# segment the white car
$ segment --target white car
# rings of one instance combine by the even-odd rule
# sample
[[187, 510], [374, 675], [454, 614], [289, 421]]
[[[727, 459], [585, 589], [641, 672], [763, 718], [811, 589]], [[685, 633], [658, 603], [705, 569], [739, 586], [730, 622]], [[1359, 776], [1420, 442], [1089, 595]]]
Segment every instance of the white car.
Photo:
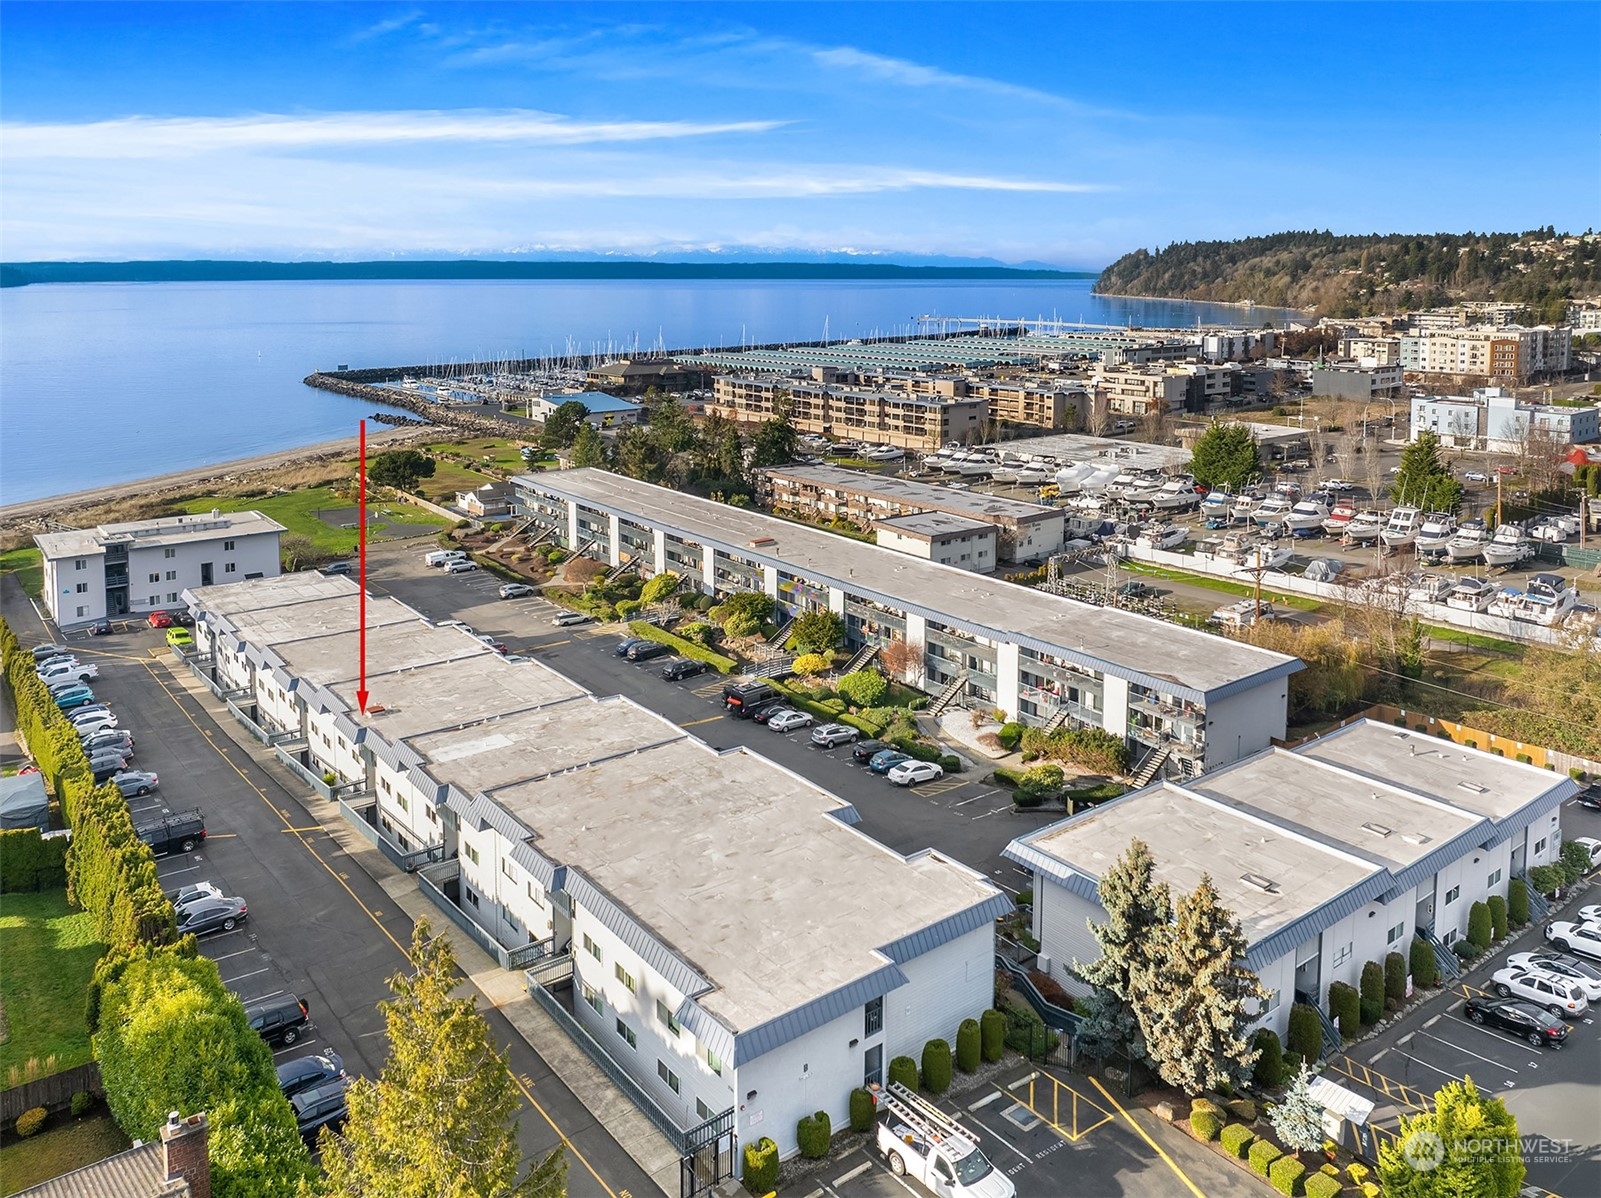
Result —
[[98, 665], [91, 663], [83, 663], [73, 660], [68, 662], [60, 662], [38, 671], [38, 677], [49, 687], [64, 681], [86, 682], [98, 677]]
[[814, 718], [809, 714], [792, 710], [785, 710], [773, 714], [767, 721], [768, 728], [773, 731], [783, 733], [811, 726], [814, 722]]
[[479, 568], [475, 562], [463, 559], [457, 559], [445, 564], [445, 573], [456, 574], [475, 571]]
[[1483, 471], [1465, 471], [1462, 477], [1465, 481], [1477, 483], [1484, 483], [1488, 482], [1488, 477]]
[[909, 760], [892, 767], [886, 776], [891, 783], [902, 786], [910, 786], [938, 779], [944, 775], [944, 769], [936, 763], [917, 760]]
[[1576, 914], [1577, 922], [1584, 923], [1601, 924], [1601, 904], [1594, 904], [1580, 907]]
[[1563, 978], [1577, 985], [1591, 1002], [1601, 1000], [1601, 970], [1578, 959], [1548, 950], [1538, 950], [1513, 954], [1506, 960], [1509, 967], [1533, 973]]
[[1601, 959], [1601, 925], [1560, 921], [1548, 925], [1544, 930], [1545, 939], [1560, 950], [1594, 958]]
[[536, 593], [535, 588], [529, 584], [514, 582], [509, 582], [500, 587], [498, 593], [501, 599], [511, 599], [530, 596]]
[[1559, 1016], [1580, 1016], [1588, 1010], [1589, 1004], [1584, 992], [1577, 982], [1555, 975], [1509, 967], [1495, 972], [1492, 977], [1492, 989], [1502, 997], [1514, 997], [1527, 1000]]
[[[1588, 862], [1587, 871], [1596, 869], [1601, 863], [1601, 840], [1589, 837], [1577, 837], [1568, 842], [1583, 846], [1588, 854]], [[1581, 911], [1579, 917], [1582, 922], [1591, 920]], [[1601, 915], [1601, 906], [1592, 909]]]
[[860, 734], [857, 729], [839, 723], [828, 723], [815, 728], [810, 736], [812, 744], [831, 748], [844, 744], [853, 743], [859, 739]]
[[1334, 493], [1345, 493], [1355, 490], [1355, 485], [1350, 481], [1336, 478], [1325, 482], [1321, 485], [1321, 489]]
[[98, 713], [74, 725], [81, 739], [86, 739], [95, 733], [107, 728], [117, 728], [119, 719], [112, 713], [107, 711]]

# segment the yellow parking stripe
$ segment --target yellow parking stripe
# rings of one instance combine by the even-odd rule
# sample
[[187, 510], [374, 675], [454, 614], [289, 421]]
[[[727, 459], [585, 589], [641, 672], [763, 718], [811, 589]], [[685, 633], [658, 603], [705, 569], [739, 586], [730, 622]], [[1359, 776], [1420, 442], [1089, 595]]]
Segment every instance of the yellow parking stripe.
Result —
[[1383, 1095], [1390, 1100], [1418, 1111], [1429, 1111], [1433, 1105], [1431, 1096], [1395, 1080], [1365, 1064], [1353, 1060], [1347, 1055], [1328, 1061], [1327, 1068], [1363, 1085]]
[[1129, 1114], [1111, 1093], [1095, 1078], [1091, 1076], [1090, 1081], [1121, 1115], [1129, 1125], [1158, 1155], [1196, 1198], [1206, 1198], [1206, 1196], [1187, 1175]]

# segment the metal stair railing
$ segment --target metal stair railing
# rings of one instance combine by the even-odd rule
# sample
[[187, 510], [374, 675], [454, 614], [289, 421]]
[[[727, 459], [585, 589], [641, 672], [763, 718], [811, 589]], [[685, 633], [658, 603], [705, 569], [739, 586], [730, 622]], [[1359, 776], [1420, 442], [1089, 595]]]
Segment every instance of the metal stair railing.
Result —
[[630, 558], [611, 567], [603, 576], [603, 582], [611, 582], [618, 579], [631, 570], [637, 570], [639, 563], [637, 558]]
[[1512, 875], [1523, 882], [1528, 899], [1528, 906], [1531, 922], [1543, 922], [1550, 913], [1551, 906], [1547, 899], [1537, 891], [1528, 878], [1526, 873], [1520, 872]]
[[1344, 1040], [1339, 1028], [1320, 1004], [1312, 1003], [1313, 1010], [1317, 1011], [1322, 1031], [1322, 1051], [1320, 1059], [1327, 1059], [1333, 1054], [1343, 1050]]
[[877, 656], [880, 650], [879, 646], [869, 643], [862, 646], [838, 672], [843, 675], [856, 672], [866, 668]]
[[794, 628], [796, 621], [796, 617], [789, 617], [768, 639], [768, 643], [775, 648], [782, 649], [787, 641]]
[[1131, 780], [1134, 789], [1138, 789], [1147, 785], [1153, 780], [1171, 754], [1171, 747], [1165, 745], [1151, 750]]
[[957, 674], [935, 698], [924, 712], [931, 717], [937, 717], [943, 713], [961, 693], [966, 684], [968, 675], [965, 669]]
[[1462, 976], [1461, 960], [1453, 950], [1430, 931], [1424, 935], [1434, 951], [1437, 964], [1442, 976], [1447, 980], [1454, 980]]

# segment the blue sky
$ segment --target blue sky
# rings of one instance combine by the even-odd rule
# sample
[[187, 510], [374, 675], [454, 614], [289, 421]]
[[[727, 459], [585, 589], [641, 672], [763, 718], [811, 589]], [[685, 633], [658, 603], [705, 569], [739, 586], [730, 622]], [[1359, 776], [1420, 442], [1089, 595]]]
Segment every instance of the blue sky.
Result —
[[1597, 223], [1601, 4], [749, 4], [7, 4], [0, 5], [0, 255], [4, 260], [179, 257], [355, 258], [563, 251], [655, 253], [718, 248], [933, 254], [1097, 267], [1136, 246], [1318, 226], [1341, 232], [1581, 228]]

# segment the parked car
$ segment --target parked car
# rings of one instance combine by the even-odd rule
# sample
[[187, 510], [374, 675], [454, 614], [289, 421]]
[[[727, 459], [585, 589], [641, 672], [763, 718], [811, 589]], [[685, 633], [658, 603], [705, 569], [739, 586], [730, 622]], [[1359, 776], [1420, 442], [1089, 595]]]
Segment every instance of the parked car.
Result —
[[1544, 931], [1545, 939], [1559, 950], [1601, 960], [1601, 926], [1594, 924], [1558, 921], [1547, 925]]
[[669, 655], [673, 652], [670, 646], [649, 640], [643, 640], [630, 647], [625, 656], [628, 661], [638, 663]]
[[1588, 855], [1588, 864], [1586, 868], [1587, 872], [1596, 869], [1601, 863], [1601, 840], [1590, 837], [1576, 837], [1567, 843], [1580, 845], [1584, 847]]
[[270, 1044], [292, 1044], [300, 1038], [303, 1029], [309, 1022], [309, 1006], [305, 1001], [290, 993], [247, 1005], [245, 1010], [250, 1026]]
[[761, 680], [739, 680], [725, 684], [723, 691], [723, 703], [728, 713], [738, 717], [751, 716], [756, 709], [777, 699], [777, 693], [771, 685]]
[[119, 728], [108, 728], [93, 734], [83, 742], [83, 748], [86, 754], [92, 755], [99, 749], [115, 749], [123, 753], [126, 758], [134, 755], [135, 739], [132, 733]]
[[791, 710], [783, 699], [776, 698], [766, 703], [758, 706], [750, 712], [750, 718], [756, 723], [765, 724], [775, 715], [783, 711]]
[[92, 758], [89, 764], [93, 783], [99, 785], [109, 781], [127, 769], [127, 761], [119, 755], [111, 755], [102, 757]]
[[342, 1075], [310, 1086], [293, 1095], [289, 1100], [301, 1135], [308, 1140], [313, 1140], [324, 1126], [336, 1131], [348, 1117], [346, 1091], [351, 1079]]
[[243, 899], [236, 896], [225, 896], [220, 898], [207, 898], [198, 900], [182, 908], [178, 915], [177, 930], [180, 935], [192, 933], [198, 935], [213, 931], [230, 932], [248, 917], [247, 905]]
[[1557, 1015], [1579, 1016], [1587, 1011], [1589, 1004], [1581, 988], [1576, 982], [1537, 971], [1524, 970], [1509, 966], [1492, 974], [1492, 987], [1501, 997], [1515, 997], [1525, 999]]
[[175, 908], [182, 908], [202, 899], [224, 897], [221, 888], [208, 880], [183, 886], [167, 895]]
[[858, 741], [860, 734], [858, 730], [846, 725], [835, 723], [827, 723], [814, 729], [810, 738], [812, 744], [832, 748], [844, 744], [850, 744]]
[[187, 650], [194, 648], [195, 643], [193, 635], [188, 629], [180, 627], [171, 627], [166, 634], [166, 642], [172, 649]]
[[1560, 1048], [1568, 1035], [1569, 1027], [1563, 1020], [1532, 1004], [1518, 999], [1475, 996], [1469, 998], [1464, 1005], [1464, 1013], [1470, 1021], [1510, 1032], [1528, 1041], [1531, 1045]]
[[41, 673], [53, 667], [64, 664], [77, 664], [79, 660], [75, 654], [70, 652], [64, 652], [36, 661], [36, 672]]
[[173, 622], [170, 613], [163, 611], [152, 611], [148, 617], [148, 626], [153, 629], [165, 629], [171, 627]]
[[628, 637], [618, 643], [614, 650], [614, 654], [619, 657], [626, 657], [631, 649], [637, 644], [647, 643], [645, 638], [635, 637]]
[[281, 1090], [288, 1098], [332, 1079], [346, 1077], [342, 1057], [336, 1051], [329, 1049], [322, 1053], [300, 1057], [277, 1066], [276, 1073]]
[[884, 749], [873, 756], [868, 764], [873, 773], [886, 774], [895, 767], [905, 762], [915, 760], [909, 755], [894, 749]]
[[1156, 589], [1143, 581], [1132, 580], [1121, 583], [1117, 586], [1114, 593], [1118, 598], [1138, 598], [1156, 594]]
[[[188, 628], [193, 628], [196, 622], [192, 614], [186, 610], [180, 610], [169, 613], [173, 625]], [[332, 567], [329, 572], [333, 572]]]
[[80, 738], [85, 739], [97, 732], [118, 726], [118, 719], [116, 715], [108, 710], [90, 713], [88, 717], [80, 721], [73, 721], [73, 725], [78, 731]]
[[67, 677], [46, 683], [48, 693], [54, 698], [76, 688], [87, 687], [88, 683], [73, 677]]
[[1484, 472], [1476, 470], [1472, 470], [1464, 472], [1463, 479], [1468, 482], [1478, 483], [1482, 484], [1488, 482], [1488, 477]]
[[529, 584], [516, 582], [508, 582], [499, 587], [498, 594], [501, 599], [512, 599], [530, 596], [536, 593], [535, 588]]
[[93, 703], [95, 699], [93, 690], [84, 684], [78, 684], [54, 694], [54, 699], [57, 706], [63, 710], [67, 710]]
[[343, 561], [330, 564], [322, 568], [322, 573], [331, 576], [349, 576], [354, 572], [354, 568], [350, 562]]
[[435, 550], [426, 554], [424, 558], [425, 564], [430, 567], [441, 567], [447, 565], [451, 562], [465, 559], [468, 555], [462, 550]]
[[1579, 986], [1587, 999], [1593, 1003], [1601, 999], [1601, 970], [1574, 957], [1547, 949], [1512, 954], [1507, 961], [1507, 967], [1566, 979]]
[[1579, 908], [1575, 917], [1577, 922], [1584, 923], [1601, 923], [1601, 904], [1590, 904]]
[[1601, 812], [1601, 784], [1592, 784], [1582, 791], [1575, 797], [1575, 801], [1579, 806]]
[[702, 674], [709, 669], [706, 663], [690, 658], [680, 658], [666, 664], [661, 668], [660, 675], [664, 680], [677, 681]]
[[943, 768], [937, 763], [914, 760], [906, 760], [892, 767], [887, 773], [887, 778], [891, 783], [902, 786], [911, 786], [941, 778], [944, 774]]
[[590, 622], [592, 617], [586, 613], [571, 611], [559, 613], [552, 621], [553, 626], [566, 627], [580, 625]]
[[769, 729], [778, 732], [785, 733], [803, 728], [809, 727], [815, 722], [814, 717], [807, 713], [787, 709], [776, 712], [768, 718], [766, 722]]
[[852, 751], [852, 759], [859, 762], [868, 762], [881, 751], [891, 748], [886, 742], [876, 739], [860, 740], [854, 744]]
[[81, 682], [87, 682], [98, 677], [98, 665], [91, 663], [82, 663], [72, 657], [61, 661], [55, 661], [38, 669], [38, 676], [49, 686], [64, 680], [72, 679]]
[[1346, 493], [1355, 490], [1355, 484], [1347, 480], [1336, 478], [1325, 482], [1321, 485], [1324, 490], [1334, 493]]
[[146, 796], [159, 787], [159, 778], [154, 772], [142, 771], [127, 771], [113, 776], [111, 780], [125, 798]]
[[110, 707], [104, 703], [96, 703], [82, 706], [66, 713], [67, 720], [73, 727], [81, 730], [85, 724], [92, 722], [94, 717], [105, 714], [112, 714]]
[[445, 572], [449, 574], [458, 574], [475, 571], [479, 568], [476, 562], [464, 559], [459, 559], [446, 563]]
[[31, 654], [36, 664], [51, 658], [70, 654], [74, 651], [69, 646], [51, 642], [32, 647]]
[[202, 816], [198, 808], [183, 812], [170, 814], [142, 823], [135, 823], [135, 835], [149, 845], [154, 855], [161, 856], [177, 852], [191, 853], [206, 838], [206, 830]]

